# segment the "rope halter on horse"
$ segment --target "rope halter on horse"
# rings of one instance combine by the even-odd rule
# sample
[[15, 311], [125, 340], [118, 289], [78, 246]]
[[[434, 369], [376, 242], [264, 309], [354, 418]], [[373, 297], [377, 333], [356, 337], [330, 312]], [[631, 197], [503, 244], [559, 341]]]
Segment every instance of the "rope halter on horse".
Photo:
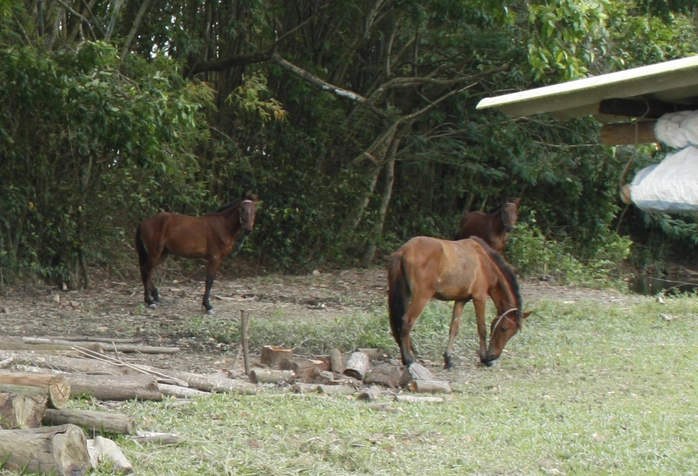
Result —
[[502, 320], [504, 318], [508, 315], [507, 314], [513, 311], [518, 311], [518, 308], [512, 308], [508, 310], [501, 314], [493, 327], [491, 332], [494, 333], [495, 330]]

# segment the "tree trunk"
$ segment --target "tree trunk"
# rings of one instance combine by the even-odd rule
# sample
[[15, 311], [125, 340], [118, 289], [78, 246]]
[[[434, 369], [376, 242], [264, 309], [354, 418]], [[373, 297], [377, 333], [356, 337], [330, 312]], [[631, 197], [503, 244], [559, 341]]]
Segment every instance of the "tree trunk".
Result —
[[47, 427], [25, 430], [8, 430], [0, 431], [0, 459], [3, 463], [3, 468], [22, 474], [33, 473], [78, 476], [86, 474], [91, 468], [90, 460], [85, 435], [82, 429], [74, 425], [63, 425], [55, 427]]
[[149, 6], [151, 0], [143, 0], [132, 26], [123, 45], [120, 57], [122, 61], [124, 61], [128, 53], [134, 38], [146, 12]]

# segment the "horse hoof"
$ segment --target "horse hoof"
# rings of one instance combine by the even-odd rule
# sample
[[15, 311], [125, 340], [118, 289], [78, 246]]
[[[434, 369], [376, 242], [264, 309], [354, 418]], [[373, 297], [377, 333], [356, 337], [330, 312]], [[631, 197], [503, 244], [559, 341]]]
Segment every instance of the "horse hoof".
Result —
[[159, 306], [155, 303], [153, 303], [148, 306], [151, 309], [157, 309], [158, 307]]
[[212, 309], [208, 309], [206, 312], [207, 315], [215, 315], [215, 311]]

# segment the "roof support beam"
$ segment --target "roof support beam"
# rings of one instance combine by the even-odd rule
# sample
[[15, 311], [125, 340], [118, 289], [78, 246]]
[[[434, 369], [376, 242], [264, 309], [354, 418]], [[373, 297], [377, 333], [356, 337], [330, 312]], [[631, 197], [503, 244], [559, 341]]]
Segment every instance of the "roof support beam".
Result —
[[616, 123], [606, 124], [602, 126], [600, 133], [601, 138], [603, 143], [607, 145], [632, 145], [637, 144], [658, 142], [654, 134], [655, 120], [646, 121], [627, 123]]

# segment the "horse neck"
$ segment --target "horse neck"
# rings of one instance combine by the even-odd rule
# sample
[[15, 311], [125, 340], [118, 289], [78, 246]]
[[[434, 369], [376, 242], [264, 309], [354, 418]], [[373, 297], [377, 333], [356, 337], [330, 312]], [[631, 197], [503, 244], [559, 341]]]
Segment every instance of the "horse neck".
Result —
[[236, 205], [222, 211], [218, 214], [224, 217], [231, 234], [236, 234], [241, 227], [240, 220], [240, 206]]
[[496, 287], [497, 292], [496, 296], [491, 296], [499, 315], [513, 309], [521, 310], [521, 305], [511, 283], [504, 272], [495, 264], [497, 279]]

